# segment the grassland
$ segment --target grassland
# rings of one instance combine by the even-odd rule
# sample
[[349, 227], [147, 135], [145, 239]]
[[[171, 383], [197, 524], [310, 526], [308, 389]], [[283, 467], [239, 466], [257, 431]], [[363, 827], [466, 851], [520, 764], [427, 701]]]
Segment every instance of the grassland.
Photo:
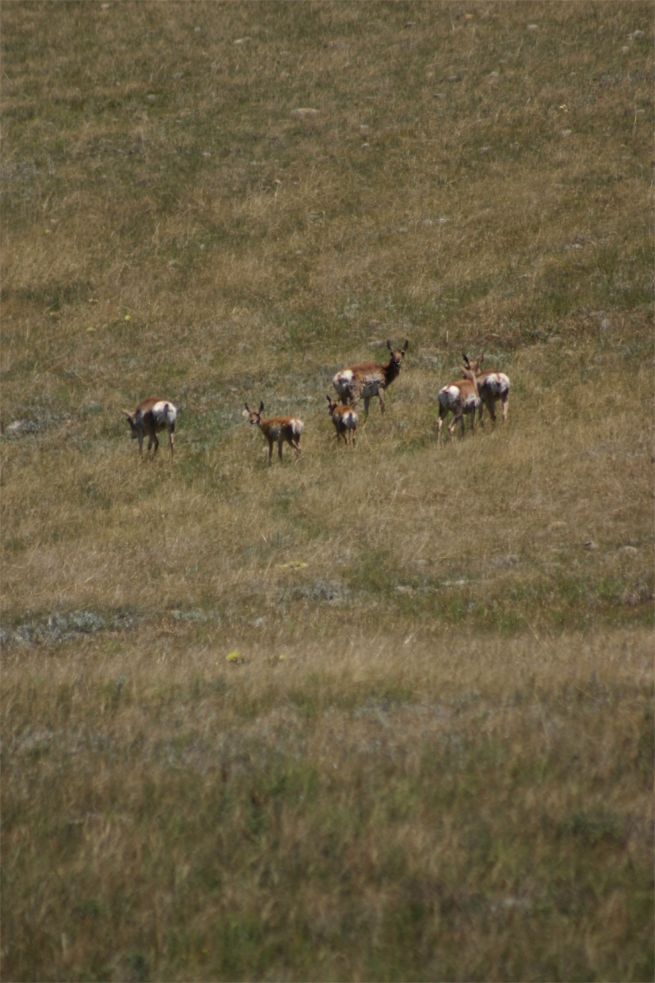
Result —
[[[2, 498], [2, 980], [652, 980], [653, 255], [649, 169], [652, 152], [652, 5], [643, 3], [5, 3], [2, 8]], [[436, 391], [456, 376], [462, 349], [512, 377], [510, 424], [436, 445]], [[325, 400], [334, 371], [353, 361], [384, 359], [386, 338], [411, 343], [402, 373], [351, 449], [336, 446]], [[176, 457], [140, 463], [121, 412], [147, 395], [165, 395], [181, 409]], [[302, 458], [267, 467], [264, 442], [241, 418], [243, 403], [263, 400], [272, 414], [296, 413], [305, 420]]]

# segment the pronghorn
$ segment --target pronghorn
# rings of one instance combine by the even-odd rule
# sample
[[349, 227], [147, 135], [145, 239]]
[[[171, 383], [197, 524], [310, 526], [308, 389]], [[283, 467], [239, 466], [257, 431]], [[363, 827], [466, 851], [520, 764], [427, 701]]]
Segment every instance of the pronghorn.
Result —
[[390, 352], [390, 361], [385, 365], [370, 363], [356, 365], [342, 370], [333, 377], [333, 384], [336, 390], [344, 404], [355, 404], [363, 397], [365, 416], [368, 417], [369, 402], [374, 397], [378, 397], [382, 414], [385, 407], [385, 391], [400, 373], [401, 365], [408, 347], [407, 339], [401, 349], [394, 349], [388, 339], [387, 346]]
[[263, 419], [262, 414], [265, 407], [262, 400], [257, 411], [251, 410], [246, 402], [245, 405], [248, 422], [259, 427], [268, 443], [268, 461], [270, 466], [272, 462], [273, 445], [277, 442], [279, 459], [282, 460], [282, 447], [284, 442], [288, 443], [294, 450], [297, 457], [300, 453], [300, 440], [304, 425], [301, 419], [294, 417], [287, 417]]
[[337, 441], [341, 438], [347, 444], [354, 444], [358, 418], [356, 411], [350, 406], [339, 404], [327, 394], [328, 412], [335, 428]]
[[465, 368], [464, 372], [465, 378], [449, 384], [441, 388], [438, 394], [439, 410], [437, 438], [441, 435], [444, 419], [449, 412], [453, 412], [453, 419], [448, 428], [450, 434], [452, 435], [458, 421], [461, 428], [461, 435], [464, 436], [464, 415], [472, 414], [471, 430], [474, 428], [476, 411], [482, 406], [475, 374], [472, 370]]
[[501, 400], [503, 423], [507, 422], [508, 416], [510, 384], [510, 379], [506, 374], [489, 370], [481, 371], [484, 356], [482, 354], [476, 361], [470, 361], [464, 352], [463, 357], [464, 367], [475, 374], [481, 400], [479, 411], [479, 419], [482, 426], [483, 420], [483, 408], [487, 409], [494, 424], [496, 420], [495, 402]]
[[177, 415], [177, 409], [171, 401], [155, 398], [148, 398], [139, 403], [134, 412], [123, 411], [131, 430], [131, 437], [138, 440], [140, 454], [143, 454], [143, 441], [146, 434], [148, 438], [148, 452], [154, 448], [153, 457], [157, 452], [159, 445], [157, 433], [164, 430], [168, 431], [168, 439], [171, 457], [174, 453], [174, 437]]

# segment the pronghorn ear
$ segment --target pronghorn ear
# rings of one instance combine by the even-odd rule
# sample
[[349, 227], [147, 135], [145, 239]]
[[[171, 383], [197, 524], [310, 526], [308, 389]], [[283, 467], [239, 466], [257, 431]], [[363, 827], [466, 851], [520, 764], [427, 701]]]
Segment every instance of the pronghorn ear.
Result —
[[262, 413], [264, 409], [264, 405], [263, 401], [260, 401], [259, 409], [258, 412], [261, 413]]
[[464, 364], [469, 369], [470, 365], [468, 357], [466, 353], [462, 353], [462, 356]]
[[388, 338], [386, 343], [389, 350], [389, 351], [393, 351], [393, 348], [390, 340]]
[[121, 412], [131, 423], [132, 420], [132, 414], [124, 408]]
[[408, 347], [408, 339], [405, 339], [405, 340], [402, 351], [405, 352], [407, 351]]
[[244, 403], [245, 408], [248, 413], [250, 413], [251, 412], [247, 403]]

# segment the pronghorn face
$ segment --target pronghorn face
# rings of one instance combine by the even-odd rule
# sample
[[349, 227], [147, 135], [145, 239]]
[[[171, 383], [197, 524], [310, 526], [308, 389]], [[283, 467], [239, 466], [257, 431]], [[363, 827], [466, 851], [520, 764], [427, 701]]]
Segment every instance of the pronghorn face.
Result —
[[406, 339], [402, 348], [398, 349], [394, 349], [390, 340], [387, 340], [387, 346], [391, 355], [391, 359], [395, 367], [399, 370], [408, 347], [408, 340]]
[[264, 407], [263, 401], [261, 401], [257, 411], [251, 410], [247, 403], [244, 404], [245, 410], [244, 416], [247, 417], [249, 424], [257, 426], [261, 424], [262, 414]]
[[484, 355], [481, 355], [477, 360], [470, 360], [467, 355], [463, 353], [463, 369], [476, 375], [481, 374], [484, 359]]
[[137, 439], [139, 432], [139, 426], [137, 420], [137, 413], [132, 414], [125, 410], [123, 412], [131, 431], [130, 435], [132, 439]]

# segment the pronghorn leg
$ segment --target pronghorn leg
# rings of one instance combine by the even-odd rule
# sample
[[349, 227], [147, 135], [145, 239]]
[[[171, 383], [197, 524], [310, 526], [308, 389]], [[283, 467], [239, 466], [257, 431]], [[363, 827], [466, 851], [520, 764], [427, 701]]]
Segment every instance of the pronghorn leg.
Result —
[[268, 463], [270, 467], [272, 464], [273, 442], [273, 440], [269, 440], [268, 443]]
[[508, 395], [501, 397], [502, 405], [502, 411], [503, 423], [507, 423], [508, 419], [509, 399]]
[[158, 450], [159, 445], [159, 441], [157, 436], [154, 432], [149, 435], [148, 450], [149, 452], [152, 447], [153, 449], [153, 457], [155, 456]]
[[459, 415], [456, 415], [453, 421], [452, 428], [453, 433], [455, 428], [458, 422], [459, 423], [460, 431], [460, 437], [463, 438], [465, 434], [465, 429], [464, 416], [463, 411], [460, 411]]
[[492, 422], [495, 426], [496, 420], [496, 415], [494, 399], [492, 398], [486, 401], [486, 405]]
[[439, 414], [437, 422], [437, 443], [442, 436], [442, 432], [445, 414], [442, 405], [439, 408]]
[[168, 433], [169, 441], [169, 446], [171, 457], [175, 456], [174, 455], [174, 431], [169, 429]]
[[377, 394], [379, 399], [381, 412], [383, 415], [385, 408], [384, 389], [380, 388]]

